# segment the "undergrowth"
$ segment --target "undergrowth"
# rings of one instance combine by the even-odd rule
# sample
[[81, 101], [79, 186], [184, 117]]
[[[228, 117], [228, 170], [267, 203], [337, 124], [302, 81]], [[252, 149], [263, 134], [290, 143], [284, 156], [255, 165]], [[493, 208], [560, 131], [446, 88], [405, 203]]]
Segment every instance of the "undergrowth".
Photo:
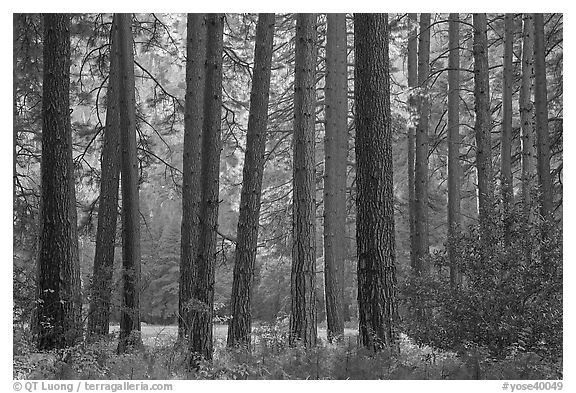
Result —
[[548, 363], [539, 355], [532, 353], [515, 353], [504, 359], [494, 360], [479, 348], [473, 348], [461, 355], [414, 344], [407, 336], [402, 335], [400, 341], [400, 355], [395, 355], [385, 351], [377, 353], [357, 346], [356, 337], [348, 336], [336, 343], [331, 344], [322, 340], [316, 348], [287, 347], [284, 329], [273, 326], [264, 326], [255, 331], [253, 350], [225, 348], [225, 339], [216, 339], [213, 362], [201, 362], [198, 370], [188, 371], [186, 367], [189, 359], [185, 346], [177, 342], [172, 337], [154, 340], [142, 350], [122, 355], [116, 355], [116, 338], [113, 334], [94, 343], [83, 343], [69, 349], [46, 352], [36, 352], [33, 345], [27, 341], [25, 332], [14, 330], [14, 379], [105, 379], [109, 380], [190, 379], [411, 379], [561, 379], [561, 365]]

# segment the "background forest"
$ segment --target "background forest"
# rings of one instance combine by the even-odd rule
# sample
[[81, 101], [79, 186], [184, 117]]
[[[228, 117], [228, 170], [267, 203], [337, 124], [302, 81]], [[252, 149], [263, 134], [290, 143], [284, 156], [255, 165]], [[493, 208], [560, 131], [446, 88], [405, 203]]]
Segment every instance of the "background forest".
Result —
[[[563, 15], [551, 14], [387, 14], [386, 29], [366, 15], [270, 14], [270, 75], [267, 83], [257, 69], [258, 24], [265, 14], [221, 14], [221, 49], [204, 44], [207, 65], [221, 57], [221, 106], [220, 133], [221, 153], [211, 160], [217, 174], [213, 306], [207, 326], [214, 329], [197, 360], [190, 360], [193, 344], [178, 346], [187, 331], [182, 295], [183, 193], [210, 187], [194, 182], [183, 188], [186, 154], [185, 125], [189, 120], [192, 68], [190, 14], [71, 14], [69, 103], [81, 306], [80, 321], [89, 327], [85, 338], [66, 345], [45, 345], [35, 332], [41, 275], [38, 265], [42, 234], [42, 159], [45, 16], [38, 14], [14, 14], [13, 69], [14, 126], [13, 305], [15, 378], [97, 378], [118, 379], [227, 378], [562, 379]], [[364, 73], [368, 79], [381, 72], [389, 76], [387, 133], [382, 134], [390, 148], [391, 186], [386, 210], [393, 219], [391, 236], [383, 252], [392, 254], [393, 275], [378, 290], [393, 288], [395, 309], [390, 314], [391, 334], [374, 332], [376, 338], [366, 339], [359, 327], [366, 278], [359, 268], [361, 229], [360, 218], [372, 213], [358, 202], [360, 191], [357, 154], [371, 142], [357, 138], [358, 125], [370, 121], [359, 112], [361, 97], [368, 107], [375, 96], [355, 91]], [[145, 350], [131, 352], [116, 346], [119, 330], [122, 343], [126, 283], [123, 261], [123, 207], [129, 191], [122, 162], [120, 194], [112, 203], [115, 229], [107, 255], [113, 256], [109, 320], [89, 320], [100, 281], [96, 279], [97, 241], [106, 175], [106, 143], [120, 151], [123, 143], [106, 141], [106, 130], [116, 117], [124, 119], [122, 97], [115, 112], [111, 90], [122, 96], [126, 58], [114, 53], [133, 49], [135, 154], [134, 180], [139, 200], [134, 215], [140, 244], [139, 321]], [[263, 166], [253, 272], [248, 274], [251, 350], [229, 349], [231, 320], [235, 307], [235, 266], [239, 264], [241, 190], [246, 180], [247, 144], [255, 86], [268, 83], [269, 89], [264, 119]], [[312, 299], [316, 331], [297, 334], [302, 346], [294, 345], [294, 243], [308, 239], [313, 245], [312, 276], [303, 305]], [[300, 126], [312, 129], [306, 155], [312, 165], [308, 237], [293, 227], [295, 185], [298, 113], [306, 113], [305, 104], [314, 108]], [[358, 68], [360, 37], [370, 36], [372, 22], [385, 37], [387, 60], [372, 70]], [[338, 147], [330, 143], [329, 121], [338, 117], [330, 106], [332, 89], [342, 90], [346, 98], [337, 105], [345, 125]], [[331, 57], [338, 53], [328, 40], [342, 38], [344, 85], [330, 80]], [[310, 57], [298, 49], [300, 29], [304, 24], [308, 15]], [[296, 76], [301, 59], [310, 59], [308, 79]], [[311, 86], [313, 101], [295, 99], [301, 86]], [[481, 16], [485, 15], [485, 52], [479, 53]], [[325, 201], [340, 190], [344, 198], [330, 206]], [[122, 26], [126, 26], [133, 39], [124, 44]], [[354, 22], [365, 16], [365, 32]], [[91, 333], [105, 333], [97, 339], [89, 339]]]

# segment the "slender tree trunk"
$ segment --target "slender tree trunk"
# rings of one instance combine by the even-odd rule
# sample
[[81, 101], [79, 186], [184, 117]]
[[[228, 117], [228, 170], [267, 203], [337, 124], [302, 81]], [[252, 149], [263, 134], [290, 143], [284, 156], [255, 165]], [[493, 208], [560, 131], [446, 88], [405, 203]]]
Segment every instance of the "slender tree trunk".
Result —
[[198, 254], [196, 260], [194, 282], [192, 290], [190, 350], [194, 355], [191, 360], [196, 363], [198, 356], [211, 361], [213, 354], [213, 342], [212, 338], [216, 247], [217, 228], [218, 224], [219, 186], [221, 139], [222, 72], [223, 32], [224, 14], [207, 14], [206, 22], [207, 26], [206, 66], [205, 75], [206, 81], [204, 95], [204, 116], [202, 136], [201, 188], [200, 231]]
[[476, 145], [476, 162], [478, 177], [478, 191], [479, 209], [480, 233], [484, 247], [489, 247], [493, 226], [493, 209], [494, 193], [492, 183], [493, 175], [491, 151], [491, 128], [489, 82], [487, 27], [486, 14], [473, 14], [474, 34], [473, 48], [474, 64], [474, 78], [475, 86], [474, 90], [476, 119], [475, 123]]
[[460, 152], [461, 140], [459, 118], [460, 65], [459, 42], [459, 14], [453, 12], [449, 17], [449, 35], [448, 108], [448, 232], [449, 244], [448, 253], [450, 264], [450, 281], [452, 285], [459, 284], [461, 280], [456, 265], [456, 259], [453, 241], [454, 240], [461, 222], [460, 208], [461, 196], [461, 177]]
[[503, 209], [504, 233], [504, 245], [510, 245], [511, 217], [511, 211], [513, 204], [513, 184], [511, 158], [512, 132], [512, 96], [513, 74], [512, 63], [513, 51], [514, 29], [514, 15], [507, 13], [505, 17], [504, 46], [503, 63], [503, 81], [502, 104], [503, 111], [501, 141], [501, 186]]
[[206, 40], [206, 29], [205, 14], [187, 14], [187, 44], [186, 85], [183, 164], [182, 211], [181, 234], [181, 246], [178, 331], [179, 339], [189, 335], [190, 325], [190, 315], [189, 311], [195, 274], [194, 269], [195, 265], [194, 258], [198, 253], [199, 241], [201, 190], [200, 185], [201, 156], [205, 78]]
[[[521, 83], [519, 99], [519, 107], [521, 123], [522, 165], [522, 200], [524, 232], [527, 239], [531, 238], [532, 225], [534, 220], [533, 215], [533, 208], [532, 193], [536, 185], [535, 178], [536, 168], [535, 140], [533, 119], [534, 115], [534, 107], [532, 101], [532, 91], [534, 39], [534, 27], [532, 14], [523, 14], [523, 31], [522, 52]], [[532, 242], [528, 240], [525, 244], [525, 255], [526, 263], [530, 262], [532, 250]]]
[[72, 157], [72, 139], [69, 113], [70, 69], [70, 16], [66, 14], [44, 14], [44, 40], [43, 57], [44, 61], [42, 111], [43, 124], [41, 170], [42, 185], [41, 196], [41, 214], [38, 265], [38, 290], [36, 328], [38, 349], [45, 350], [73, 346], [82, 336], [81, 320], [80, 275], [77, 246], [76, 207], [74, 177]]
[[415, 272], [417, 267], [416, 256], [418, 253], [416, 248], [415, 223], [415, 171], [415, 135], [418, 116], [417, 101], [414, 90], [417, 86], [418, 82], [418, 59], [417, 48], [418, 44], [417, 37], [417, 14], [409, 14], [410, 22], [412, 25], [409, 35], [408, 42], [408, 54], [407, 58], [408, 76], [408, 86], [411, 90], [409, 101], [408, 100], [410, 117], [408, 128], [408, 135], [407, 139], [408, 145], [407, 151], [408, 165], [408, 189], [409, 211], [410, 249], [411, 263], [411, 267]]
[[415, 140], [416, 144], [415, 157], [415, 249], [416, 253], [415, 258], [416, 275], [427, 274], [429, 268], [425, 260], [429, 250], [428, 217], [428, 169], [429, 139], [428, 135], [430, 108], [428, 93], [429, 62], [430, 54], [430, 14], [422, 13], [420, 16], [420, 28], [418, 52], [418, 83], [420, 91], [418, 98], [418, 102], [419, 118], [417, 127]]
[[548, 121], [547, 91], [546, 70], [546, 53], [543, 14], [537, 12], [534, 16], [534, 64], [535, 86], [535, 107], [536, 121], [537, 153], [537, 163], [540, 194], [540, 202], [541, 214], [544, 220], [550, 220], [552, 217], [553, 209], [552, 186], [550, 171], [550, 151]]
[[344, 333], [343, 308], [344, 263], [346, 251], [346, 167], [348, 146], [347, 115], [348, 110], [347, 101], [347, 63], [346, 14], [327, 14], [326, 71], [325, 98], [326, 103], [325, 156], [324, 199], [324, 233], [325, 289], [327, 324], [327, 337], [330, 342], [335, 338], [343, 337]]
[[121, 152], [122, 226], [122, 263], [123, 291], [118, 352], [122, 353], [133, 347], [141, 346], [140, 305], [140, 287], [141, 265], [139, 205], [139, 194], [138, 185], [139, 179], [136, 138], [135, 93], [133, 41], [131, 32], [132, 14], [116, 14], [119, 32], [118, 37], [120, 57], [119, 61], [120, 77], [119, 102], [121, 135], [120, 140]]
[[90, 309], [88, 317], [88, 335], [107, 335], [109, 331], [111, 292], [115, 246], [118, 205], [118, 195], [120, 164], [120, 143], [119, 74], [118, 31], [117, 16], [113, 20], [110, 36], [110, 68], [108, 81], [106, 122], [104, 131], [101, 164], [101, 178], [95, 253], [93, 271], [93, 285], [90, 302]]
[[275, 19], [275, 14], [259, 14], [256, 32], [255, 54], [249, 117], [239, 216], [231, 301], [232, 305], [232, 318], [229, 324], [227, 342], [229, 347], [240, 344], [249, 346], [251, 341], [251, 295], [257, 247], [259, 218], [260, 212], [262, 183], [268, 114], [269, 95]]
[[388, 48], [389, 31], [387, 14], [354, 14], [355, 78], [356, 132], [357, 190], [356, 208], [357, 212], [358, 293], [359, 321], [359, 334], [360, 342], [363, 346], [377, 350], [390, 345], [396, 346], [397, 334], [395, 323], [397, 311], [394, 237], [393, 179], [392, 160], [392, 134], [390, 105], [389, 56]]
[[292, 346], [298, 342], [306, 346], [315, 346], [317, 341], [315, 279], [315, 136], [315, 78], [317, 47], [316, 14], [296, 14], [296, 37], [294, 111], [294, 129], [293, 144], [294, 148], [293, 169], [293, 238], [291, 284], [291, 308], [289, 342]]

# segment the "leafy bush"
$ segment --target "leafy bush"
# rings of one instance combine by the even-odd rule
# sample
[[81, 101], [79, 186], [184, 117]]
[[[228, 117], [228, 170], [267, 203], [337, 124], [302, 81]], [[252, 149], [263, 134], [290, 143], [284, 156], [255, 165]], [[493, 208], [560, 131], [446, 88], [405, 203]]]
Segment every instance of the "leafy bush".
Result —
[[[411, 277], [401, 289], [405, 331], [419, 343], [462, 353], [469, 352], [474, 348], [487, 351], [487, 356], [499, 359], [509, 359], [520, 353], [532, 353], [549, 362], [559, 362], [562, 357], [562, 236], [559, 231], [541, 224], [527, 232], [520, 223], [520, 215], [514, 215], [510, 220], [512, 231], [509, 245], [504, 242], [504, 226], [500, 223], [495, 226], [488, 243], [482, 243], [478, 227], [472, 227], [450, 240], [447, 246], [452, 246], [455, 252], [456, 267], [463, 275], [462, 285], [451, 285], [449, 278], [450, 263], [446, 250], [436, 252], [428, 261], [436, 267], [430, 275], [422, 278]], [[543, 229], [550, 231], [546, 241], [542, 242]]]

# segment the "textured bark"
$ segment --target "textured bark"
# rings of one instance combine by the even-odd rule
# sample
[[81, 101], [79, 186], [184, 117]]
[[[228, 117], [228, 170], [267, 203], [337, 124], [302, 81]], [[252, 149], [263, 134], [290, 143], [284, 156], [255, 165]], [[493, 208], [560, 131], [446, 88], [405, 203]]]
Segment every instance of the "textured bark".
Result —
[[223, 32], [223, 14], [207, 14], [206, 20], [207, 28], [205, 83], [204, 100], [204, 116], [202, 138], [200, 232], [199, 237], [199, 247], [194, 269], [195, 279], [192, 290], [190, 346], [193, 363], [199, 356], [210, 361], [213, 355], [212, 324], [214, 297], [214, 289], [217, 227], [218, 223], [219, 187], [219, 176], [221, 141], [222, 74]]
[[141, 346], [140, 303], [140, 287], [141, 265], [139, 205], [139, 197], [138, 184], [139, 180], [136, 135], [134, 60], [132, 33], [131, 29], [132, 21], [132, 14], [115, 14], [118, 21], [119, 62], [120, 78], [119, 100], [121, 133], [120, 137], [121, 155], [122, 223], [122, 267], [123, 289], [118, 352], [122, 353], [133, 347]]
[[535, 86], [535, 103], [537, 150], [537, 162], [540, 198], [540, 207], [542, 217], [546, 220], [552, 219], [553, 208], [552, 189], [552, 185], [550, 171], [550, 150], [548, 120], [546, 69], [546, 53], [543, 14], [537, 14], [534, 15], [534, 64]]
[[[461, 140], [459, 118], [460, 65], [459, 42], [459, 14], [453, 12], [449, 17], [449, 44], [448, 99], [448, 239], [454, 239], [459, 227], [461, 223], [461, 176], [460, 153]], [[448, 253], [450, 264], [450, 281], [452, 285], [460, 283], [460, 276], [456, 267], [455, 252], [452, 245], [449, 241]]]
[[501, 187], [503, 207], [504, 233], [504, 244], [510, 245], [511, 211], [513, 204], [513, 185], [511, 159], [512, 131], [512, 96], [513, 74], [512, 66], [514, 30], [514, 18], [513, 14], [505, 14], [504, 48], [503, 59], [503, 81], [502, 104], [503, 111], [501, 141]]
[[293, 167], [293, 239], [291, 281], [291, 306], [289, 342], [292, 346], [298, 342], [306, 346], [315, 346], [317, 340], [315, 278], [315, 130], [315, 76], [317, 47], [316, 14], [297, 14], [295, 59], [294, 126], [293, 144], [294, 148]]
[[88, 319], [88, 335], [105, 335], [109, 334], [110, 307], [115, 246], [118, 205], [118, 194], [120, 163], [120, 143], [119, 74], [118, 29], [117, 18], [114, 16], [110, 37], [110, 68], [108, 81], [106, 122], [104, 130], [101, 163], [101, 178], [95, 252], [93, 271], [93, 280]]
[[[534, 220], [533, 215], [533, 209], [532, 192], [536, 185], [536, 165], [535, 140], [533, 119], [534, 115], [534, 107], [532, 102], [533, 66], [534, 38], [534, 33], [533, 14], [523, 14], [523, 30], [522, 53], [521, 82], [519, 101], [519, 107], [521, 123], [522, 163], [522, 197], [523, 217], [524, 227], [527, 234], [531, 231], [532, 224]], [[525, 251], [526, 261], [530, 261], [531, 249], [531, 242], [527, 242]]]
[[408, 43], [407, 65], [408, 71], [408, 87], [412, 90], [408, 101], [410, 117], [407, 140], [408, 144], [407, 152], [408, 166], [408, 188], [409, 210], [410, 249], [411, 261], [411, 268], [416, 270], [416, 257], [417, 253], [416, 249], [415, 224], [415, 181], [414, 177], [415, 165], [415, 138], [416, 126], [418, 117], [417, 112], [417, 102], [414, 89], [418, 86], [418, 59], [417, 48], [418, 44], [417, 39], [417, 14], [409, 14], [410, 22], [413, 26], [409, 34]]
[[329, 341], [344, 335], [343, 305], [344, 285], [344, 264], [346, 253], [346, 168], [348, 147], [347, 114], [348, 110], [347, 101], [347, 63], [346, 14], [327, 14], [326, 70], [325, 95], [326, 104], [325, 153], [324, 198], [324, 256], [325, 290], [327, 325], [327, 337]]
[[269, 95], [275, 19], [275, 14], [259, 14], [256, 35], [254, 67], [250, 104], [245, 157], [244, 163], [236, 247], [231, 301], [232, 305], [232, 318], [229, 324], [227, 342], [229, 346], [241, 344], [250, 346], [251, 337], [251, 294], [256, 256], [261, 199], [262, 183], [268, 114]]
[[480, 233], [484, 246], [489, 246], [493, 227], [493, 218], [492, 218], [494, 194], [492, 183], [493, 173], [491, 151], [491, 125], [490, 108], [487, 30], [486, 14], [473, 14], [474, 34], [473, 48], [474, 64], [474, 80], [475, 112], [476, 162], [478, 177], [478, 190]]
[[206, 33], [205, 14], [187, 14], [187, 45], [186, 86], [184, 132], [183, 166], [182, 207], [180, 276], [179, 287], [179, 309], [178, 328], [179, 339], [188, 336], [191, 324], [189, 309], [194, 279], [194, 258], [198, 252], [199, 241], [201, 189], [198, 185], [200, 184], [201, 152], [205, 74], [204, 68], [206, 45]]
[[415, 263], [415, 271], [417, 275], [426, 274], [429, 269], [425, 261], [429, 251], [428, 216], [428, 183], [429, 127], [430, 105], [428, 95], [428, 85], [430, 50], [430, 14], [422, 13], [420, 16], [418, 54], [418, 85], [420, 90], [417, 101], [419, 113], [415, 141], [415, 207], [414, 211], [415, 227], [414, 239]]
[[69, 113], [70, 59], [70, 16], [66, 14], [45, 14], [44, 19], [44, 40], [43, 57], [44, 61], [43, 82], [42, 113], [43, 126], [42, 137], [41, 180], [42, 178], [39, 251], [38, 260], [38, 295], [35, 333], [39, 350], [47, 350], [71, 346], [82, 338], [80, 284], [80, 273], [77, 248], [77, 237], [75, 191], [72, 157], [72, 139]]
[[390, 345], [396, 346], [397, 337], [396, 320], [397, 315], [394, 228], [392, 148], [392, 134], [390, 106], [389, 60], [388, 49], [389, 31], [387, 14], [354, 14], [355, 80], [356, 131], [357, 193], [356, 205], [357, 215], [358, 291], [359, 323], [359, 337], [361, 345], [377, 350]]

